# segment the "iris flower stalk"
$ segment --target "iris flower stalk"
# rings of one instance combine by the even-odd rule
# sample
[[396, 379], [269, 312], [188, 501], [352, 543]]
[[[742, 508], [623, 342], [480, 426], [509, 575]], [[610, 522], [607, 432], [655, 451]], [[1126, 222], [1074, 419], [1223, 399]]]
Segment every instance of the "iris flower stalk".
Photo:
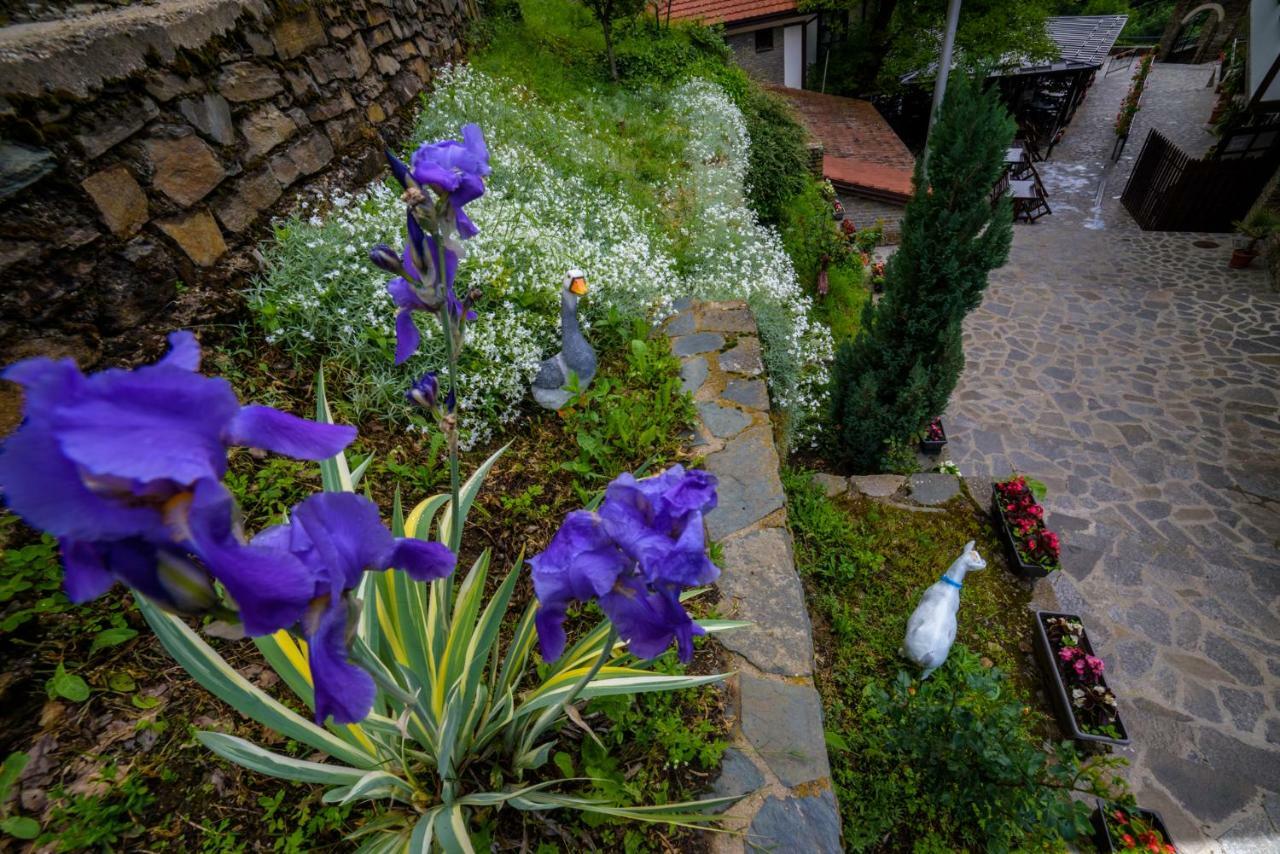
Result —
[[403, 199], [407, 207], [408, 245], [399, 259], [389, 247], [377, 246], [369, 254], [376, 265], [399, 275], [387, 287], [401, 309], [397, 321], [397, 364], [406, 360], [417, 348], [419, 334], [411, 314], [417, 310], [434, 314], [441, 325], [450, 392], [445, 409], [436, 413], [447, 440], [452, 511], [448, 545], [456, 552], [460, 546], [460, 480], [458, 438], [458, 359], [464, 338], [464, 323], [475, 318], [473, 293], [460, 297], [454, 290], [454, 275], [463, 251], [462, 243], [478, 231], [464, 210], [466, 204], [484, 195], [484, 178], [491, 173], [488, 150], [480, 128], [470, 123], [462, 128], [462, 141], [449, 140], [421, 145], [406, 164], [388, 150], [385, 154], [394, 176], [404, 190]]

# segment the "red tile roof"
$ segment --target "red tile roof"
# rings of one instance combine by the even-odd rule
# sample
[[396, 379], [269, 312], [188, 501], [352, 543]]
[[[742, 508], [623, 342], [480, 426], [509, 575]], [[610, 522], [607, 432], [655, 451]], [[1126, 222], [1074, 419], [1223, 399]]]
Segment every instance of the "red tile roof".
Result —
[[867, 101], [769, 85], [771, 90], [785, 98], [792, 106], [811, 136], [822, 143], [824, 148], [823, 175], [839, 187], [850, 191], [905, 202], [911, 193], [915, 158], [872, 104]]
[[706, 24], [738, 22], [783, 13], [797, 11], [797, 0], [671, 0], [670, 15], [671, 20], [701, 20]]

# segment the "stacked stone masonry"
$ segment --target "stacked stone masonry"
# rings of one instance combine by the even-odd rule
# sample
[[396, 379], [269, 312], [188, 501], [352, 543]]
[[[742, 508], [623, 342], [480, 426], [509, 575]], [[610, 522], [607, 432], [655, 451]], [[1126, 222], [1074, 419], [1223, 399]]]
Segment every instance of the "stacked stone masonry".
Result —
[[244, 267], [245, 249], [274, 204], [344, 160], [361, 179], [372, 173], [380, 132], [392, 135], [438, 67], [461, 57], [464, 13], [460, 0], [317, 0], [159, 0], [150, 4], [118, 6], [84, 17], [19, 24], [0, 29], [0, 273], [8, 285], [0, 292], [0, 364], [33, 353], [74, 356], [86, 363], [129, 359], [141, 323], [171, 315], [177, 283], [220, 282]]
[[840, 825], [825, 744], [821, 702], [813, 683], [813, 642], [802, 587], [795, 568], [769, 411], [769, 400], [756, 323], [744, 302], [696, 303], [685, 301], [665, 327], [675, 354], [682, 359], [682, 377], [701, 417], [690, 443], [719, 481], [719, 504], [706, 518], [708, 535], [723, 546], [719, 612], [726, 618], [748, 621], [753, 625], [717, 636], [730, 654], [727, 709], [732, 722], [731, 741], [713, 795], [742, 798], [726, 811], [728, 833], [714, 834], [710, 841], [715, 852], [791, 850], [818, 853], [840, 851]]

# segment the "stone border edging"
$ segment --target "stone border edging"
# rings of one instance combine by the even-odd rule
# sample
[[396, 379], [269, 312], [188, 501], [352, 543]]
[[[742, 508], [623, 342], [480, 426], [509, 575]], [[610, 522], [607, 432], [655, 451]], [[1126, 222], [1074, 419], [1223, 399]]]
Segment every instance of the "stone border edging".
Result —
[[745, 302], [697, 302], [682, 299], [664, 327], [675, 354], [681, 358], [684, 389], [692, 394], [700, 418], [689, 445], [705, 456], [705, 467], [719, 479], [719, 506], [706, 517], [707, 533], [723, 547], [722, 574], [717, 583], [724, 618], [750, 620], [754, 625], [717, 636], [729, 653], [733, 675], [726, 682], [731, 747], [726, 751], [713, 796], [743, 796], [724, 813], [733, 832], [712, 834], [710, 843], [717, 854], [786, 849], [822, 854], [840, 851], [840, 823], [824, 737], [821, 700], [813, 684], [813, 640], [803, 589], [795, 568], [775, 445], [757, 325]]

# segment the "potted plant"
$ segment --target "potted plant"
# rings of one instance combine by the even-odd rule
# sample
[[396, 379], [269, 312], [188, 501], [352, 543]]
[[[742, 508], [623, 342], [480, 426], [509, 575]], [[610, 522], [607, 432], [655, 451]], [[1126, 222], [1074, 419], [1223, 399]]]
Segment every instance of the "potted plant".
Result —
[[1240, 269], [1247, 268], [1258, 255], [1257, 244], [1261, 241], [1280, 232], [1280, 214], [1266, 208], [1257, 208], [1244, 219], [1234, 224], [1242, 239], [1241, 244], [1234, 248], [1229, 264], [1229, 268]]
[[1156, 811], [1139, 808], [1128, 808], [1098, 800], [1097, 807], [1091, 817], [1094, 830], [1094, 843], [1099, 852], [1157, 852], [1161, 854], [1176, 854], [1177, 849], [1170, 841], [1170, 836], [1160, 814]]
[[1068, 737], [1084, 744], [1098, 747], [1127, 745], [1130, 740], [1119, 715], [1115, 697], [1104, 679], [1105, 664], [1094, 652], [1078, 615], [1041, 611], [1036, 611], [1034, 623], [1034, 646], [1059, 726]]
[[1045, 527], [1043, 507], [1038, 503], [1031, 483], [1022, 475], [993, 484], [992, 501], [993, 514], [1002, 535], [1011, 567], [1020, 577], [1041, 578], [1060, 567], [1060, 541], [1057, 534]]
[[933, 418], [922, 433], [919, 444], [921, 452], [933, 455], [940, 453], [947, 443], [946, 435], [940, 418]]

